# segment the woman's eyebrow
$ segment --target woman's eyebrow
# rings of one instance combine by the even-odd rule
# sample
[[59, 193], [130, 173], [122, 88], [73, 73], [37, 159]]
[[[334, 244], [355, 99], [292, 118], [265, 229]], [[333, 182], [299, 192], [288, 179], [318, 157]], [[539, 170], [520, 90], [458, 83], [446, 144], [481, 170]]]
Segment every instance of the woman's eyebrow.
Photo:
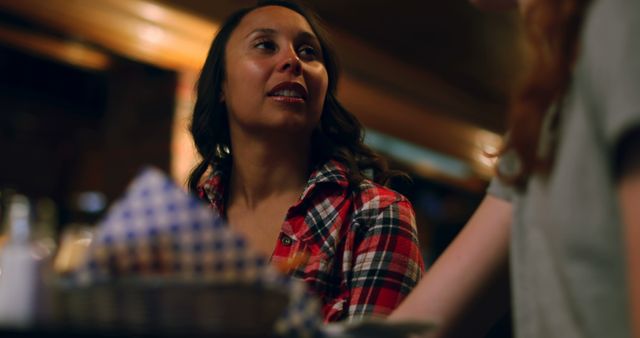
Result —
[[278, 32], [274, 29], [270, 28], [258, 28], [249, 32], [245, 37], [258, 33], [268, 35], [274, 35]]
[[[276, 35], [278, 31], [276, 29], [270, 28], [257, 28], [247, 33], [246, 37], [256, 34], [271, 35]], [[306, 31], [302, 31], [298, 36], [303, 39], [307, 40], [311, 40], [319, 43], [319, 40], [316, 35], [310, 32]]]
[[310, 40], [315, 42], [319, 44], [319, 40], [316, 35], [310, 32], [304, 31], [299, 34], [299, 38], [301, 38], [305, 40]]

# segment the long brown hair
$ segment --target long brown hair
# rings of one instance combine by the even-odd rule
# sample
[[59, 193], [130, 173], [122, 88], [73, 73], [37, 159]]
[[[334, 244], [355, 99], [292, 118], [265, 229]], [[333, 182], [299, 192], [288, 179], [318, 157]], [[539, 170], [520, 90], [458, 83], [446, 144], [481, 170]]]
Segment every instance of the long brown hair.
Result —
[[355, 187], [371, 172], [370, 176], [376, 183], [387, 184], [392, 176], [397, 176], [398, 172], [389, 170], [385, 159], [371, 150], [364, 142], [364, 129], [356, 117], [342, 106], [336, 96], [339, 69], [336, 55], [324, 29], [316, 15], [305, 7], [295, 2], [276, 0], [264, 0], [251, 7], [242, 9], [232, 14], [223, 24], [213, 41], [197, 84], [197, 95], [190, 130], [197, 150], [202, 158], [193, 169], [188, 179], [188, 187], [191, 192], [196, 192], [203, 176], [209, 168], [229, 163], [231, 155], [226, 105], [220, 101], [221, 86], [225, 78], [225, 49], [231, 34], [245, 16], [253, 10], [266, 6], [280, 6], [293, 10], [305, 18], [318, 38], [322, 49], [324, 64], [328, 74], [329, 81], [322, 114], [319, 126], [313, 131], [311, 152], [315, 165], [332, 158], [338, 160], [348, 167], [348, 181]]
[[543, 123], [553, 104], [558, 102], [566, 93], [571, 81], [572, 69], [577, 57], [580, 33], [584, 16], [590, 0], [534, 0], [523, 14], [524, 32], [529, 55], [529, 69], [513, 96], [509, 113], [509, 134], [502, 152], [515, 151], [519, 159], [519, 170], [516, 174], [497, 172], [503, 180], [523, 189], [528, 177], [534, 173], [548, 174], [553, 162], [555, 149], [551, 148], [545, 155], [538, 152]]

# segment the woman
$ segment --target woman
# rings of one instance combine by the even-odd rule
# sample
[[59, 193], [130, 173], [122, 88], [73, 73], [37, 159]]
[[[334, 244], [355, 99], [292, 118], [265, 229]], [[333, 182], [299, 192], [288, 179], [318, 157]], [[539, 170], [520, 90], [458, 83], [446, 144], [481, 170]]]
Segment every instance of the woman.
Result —
[[[482, 318], [488, 318], [487, 304], [506, 306], [506, 283], [509, 258], [515, 333], [516, 337], [630, 337], [633, 331], [640, 338], [640, 129], [640, 0], [520, 0], [529, 44], [533, 52], [531, 71], [513, 100], [509, 134], [499, 167], [499, 178], [493, 181], [484, 200], [463, 231], [436, 263], [413, 293], [391, 317], [395, 320], [413, 318], [428, 319], [440, 322], [440, 329], [434, 336], [482, 336], [479, 327], [469, 326], [477, 313]], [[477, 4], [493, 8], [505, 7], [507, 0], [473, 0]]]
[[[245, 236], [253, 247], [270, 257], [275, 264], [284, 265], [308, 256], [305, 262], [289, 273], [304, 280], [322, 301], [324, 318], [330, 321], [385, 315], [391, 312], [418, 281], [423, 269], [412, 207], [405, 197], [380, 185], [389, 174], [383, 161], [363, 144], [363, 130], [355, 117], [345, 110], [336, 99], [337, 67], [324, 33], [310, 14], [297, 5], [279, 1], [268, 1], [235, 13], [224, 23], [213, 42], [199, 80], [191, 131], [202, 160], [194, 169], [189, 179], [190, 190], [209, 202], [214, 209], [227, 220], [231, 227]], [[365, 178], [370, 171], [373, 181]]]

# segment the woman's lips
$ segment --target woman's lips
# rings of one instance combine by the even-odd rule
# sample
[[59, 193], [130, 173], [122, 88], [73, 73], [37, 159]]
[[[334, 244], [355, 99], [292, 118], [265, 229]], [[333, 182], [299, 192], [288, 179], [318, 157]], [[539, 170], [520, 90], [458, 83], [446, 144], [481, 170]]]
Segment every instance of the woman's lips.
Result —
[[282, 82], [271, 89], [266, 95], [270, 97], [276, 101], [286, 103], [305, 103], [308, 95], [306, 89], [301, 84], [294, 82]]

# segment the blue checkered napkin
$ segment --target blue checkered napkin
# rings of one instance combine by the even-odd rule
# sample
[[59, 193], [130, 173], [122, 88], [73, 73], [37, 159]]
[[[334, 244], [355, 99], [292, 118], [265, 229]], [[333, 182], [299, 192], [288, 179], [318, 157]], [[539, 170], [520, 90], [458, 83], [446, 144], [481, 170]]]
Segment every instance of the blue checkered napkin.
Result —
[[308, 291], [306, 284], [302, 280], [290, 278], [281, 274], [269, 266], [259, 278], [261, 283], [268, 285], [277, 285], [284, 290], [286, 290], [290, 298], [289, 304], [275, 324], [274, 330], [280, 336], [287, 337], [321, 338], [326, 336], [322, 329], [323, 323], [320, 313], [320, 303], [318, 299]]
[[289, 305], [275, 325], [275, 332], [281, 336], [300, 337], [318, 337], [322, 323], [319, 303], [308, 293], [305, 283], [282, 275], [267, 263], [267, 259], [250, 248], [243, 237], [229, 229], [218, 215], [205, 205], [176, 186], [173, 181], [157, 169], [150, 168], [144, 170], [130, 185], [123, 197], [111, 206], [105, 219], [98, 224], [96, 235], [89, 249], [87, 260], [73, 275], [75, 282], [81, 285], [90, 285], [123, 277], [168, 277], [173, 280], [226, 284], [240, 283], [260, 285], [273, 289], [283, 290], [289, 297]]
[[211, 282], [254, 282], [266, 264], [266, 259], [248, 247], [244, 238], [225, 227], [221, 219], [203, 204], [177, 187], [170, 179], [157, 169], [146, 169], [129, 187], [124, 197], [111, 207], [106, 218], [98, 226], [98, 231], [90, 249], [87, 263], [78, 273], [79, 281], [86, 282], [122, 276], [169, 276], [183, 280], [193, 280]]

